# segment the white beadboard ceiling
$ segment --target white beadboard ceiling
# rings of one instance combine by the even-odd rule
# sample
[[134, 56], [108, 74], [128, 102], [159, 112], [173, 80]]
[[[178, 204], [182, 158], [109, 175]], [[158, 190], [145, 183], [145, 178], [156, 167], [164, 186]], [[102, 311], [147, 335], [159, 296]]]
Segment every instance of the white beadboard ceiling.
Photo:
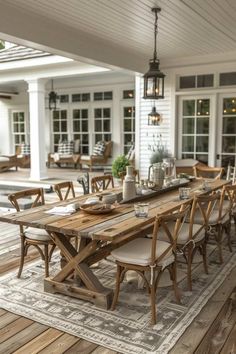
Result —
[[[0, 31], [6, 34], [19, 39], [19, 44], [23, 38], [30, 44], [34, 43], [35, 48], [38, 42], [42, 48], [49, 48], [50, 35], [53, 38], [53, 28], [60, 37], [62, 32], [60, 49], [60, 40], [54, 36], [55, 44], [51, 46], [51, 51], [58, 54], [60, 50], [73, 58], [84, 57], [98, 62], [132, 69], [132, 62], [127, 63], [128, 59], [132, 60], [133, 54], [133, 69], [143, 71], [147, 66], [146, 59], [152, 57], [153, 49], [153, 35], [154, 15], [151, 11], [152, 7], [157, 5], [162, 8], [158, 22], [159, 31], [158, 36], [158, 56], [165, 67], [165, 62], [172, 61], [181, 62], [182, 59], [193, 57], [199, 58], [199, 62], [206, 55], [226, 54], [236, 52], [236, 0], [99, 0], [0, 0]], [[2, 16], [6, 16], [6, 10], [18, 13], [18, 19], [11, 23], [12, 29], [8, 31], [1, 14], [3, 5], [5, 10]], [[20, 26], [26, 26], [33, 17], [35, 25], [27, 31], [21, 34], [19, 30]], [[73, 45], [69, 49], [69, 42], [73, 43], [75, 34], [77, 34], [78, 46]], [[51, 26], [47, 36], [43, 30], [48, 22]], [[87, 37], [86, 49], [82, 39]], [[94, 52], [88, 48], [90, 44], [94, 47]], [[114, 56], [109, 52], [108, 47], [112, 48]], [[95, 43], [99, 44], [97, 49]], [[67, 46], [64, 42], [68, 41]]]

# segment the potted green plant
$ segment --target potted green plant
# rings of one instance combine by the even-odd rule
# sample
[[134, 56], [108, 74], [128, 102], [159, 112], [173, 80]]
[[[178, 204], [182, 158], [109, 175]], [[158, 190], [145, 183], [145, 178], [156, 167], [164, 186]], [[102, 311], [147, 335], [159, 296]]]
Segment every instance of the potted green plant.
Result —
[[125, 155], [120, 155], [113, 161], [112, 166], [112, 174], [114, 178], [120, 179], [120, 173], [125, 172], [126, 172], [126, 166], [129, 166], [130, 164], [129, 160], [127, 159]]

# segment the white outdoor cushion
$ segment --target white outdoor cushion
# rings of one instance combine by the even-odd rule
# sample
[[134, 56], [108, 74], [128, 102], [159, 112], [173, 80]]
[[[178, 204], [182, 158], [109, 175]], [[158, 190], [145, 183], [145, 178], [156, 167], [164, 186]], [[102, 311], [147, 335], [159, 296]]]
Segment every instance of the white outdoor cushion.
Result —
[[90, 160], [90, 156], [88, 155], [81, 155], [81, 160]]
[[[118, 261], [131, 264], [146, 266], [151, 264], [151, 250], [152, 240], [145, 238], [138, 238], [130, 242], [111, 252], [111, 255]], [[163, 241], [158, 241], [156, 247], [156, 254], [157, 258], [171, 245], [167, 242]], [[161, 261], [158, 265], [162, 266], [163, 265], [170, 264], [174, 262], [174, 257], [172, 253], [172, 249], [167, 253], [167, 254]]]
[[10, 159], [7, 157], [0, 156], [0, 162], [8, 162]]
[[[208, 224], [211, 225], [215, 225], [217, 223], [219, 215], [219, 210], [215, 209], [217, 210], [213, 210], [208, 221]], [[194, 218], [194, 223], [198, 224], [202, 224], [203, 222], [203, 218], [201, 213], [199, 210], [195, 213]], [[229, 213], [227, 213], [220, 222], [224, 223], [229, 220]], [[225, 211], [223, 209], [222, 215], [224, 215]]]
[[[184, 223], [181, 227], [178, 237], [177, 242], [179, 244], [185, 244], [189, 239], [189, 228], [190, 224], [188, 223]], [[164, 230], [160, 229], [158, 233], [158, 239], [168, 242], [170, 242], [168, 237]], [[194, 239], [195, 242], [198, 242], [202, 240], [205, 236], [205, 229], [203, 228], [197, 235]], [[193, 236], [201, 229], [202, 225], [197, 224], [193, 224]], [[167, 224], [169, 229], [171, 233], [172, 232], [173, 232], [175, 224], [175, 222]]]
[[25, 230], [24, 235], [25, 233], [25, 237], [33, 240], [46, 241], [52, 240], [48, 234], [44, 229], [39, 229], [31, 227], [27, 227]]

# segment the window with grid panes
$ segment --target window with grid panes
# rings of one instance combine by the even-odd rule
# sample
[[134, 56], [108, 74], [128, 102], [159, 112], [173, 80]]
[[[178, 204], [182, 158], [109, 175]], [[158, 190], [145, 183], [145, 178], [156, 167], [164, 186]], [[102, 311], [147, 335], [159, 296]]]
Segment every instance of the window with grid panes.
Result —
[[86, 102], [90, 101], [90, 93], [80, 93], [76, 94], [72, 94], [72, 100], [73, 104], [75, 102]]
[[68, 121], [67, 110], [54, 110], [52, 113], [52, 127], [53, 141], [54, 151], [57, 152], [58, 150], [58, 146], [60, 141], [68, 141]]
[[26, 140], [26, 128], [25, 113], [21, 111], [17, 112], [13, 112], [12, 117], [12, 131], [13, 137], [14, 151], [16, 151], [17, 147], [21, 145], [23, 143], [28, 143]]
[[88, 110], [87, 108], [85, 109], [73, 109], [72, 113], [73, 125], [73, 140], [80, 139], [80, 153], [83, 154], [89, 154], [89, 123]]
[[113, 92], [111, 91], [106, 91], [104, 92], [94, 92], [93, 97], [94, 101], [108, 100], [112, 100], [113, 98]]
[[112, 123], [111, 116], [111, 108], [95, 108], [94, 111], [94, 136], [95, 144], [99, 141], [108, 141], [112, 140], [111, 137], [111, 121]]
[[135, 106], [125, 106], [127, 107], [123, 107], [123, 150], [125, 155], [127, 154], [129, 150], [131, 145], [135, 143]]
[[183, 100], [182, 133], [182, 158], [192, 158], [202, 162], [208, 164], [209, 138], [210, 112], [210, 99], [190, 99], [188, 100]]

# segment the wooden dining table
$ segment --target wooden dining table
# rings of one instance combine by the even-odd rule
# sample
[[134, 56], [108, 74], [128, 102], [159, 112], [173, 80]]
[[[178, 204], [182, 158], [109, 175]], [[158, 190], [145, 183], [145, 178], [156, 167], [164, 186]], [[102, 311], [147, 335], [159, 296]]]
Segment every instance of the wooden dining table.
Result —
[[[21, 225], [27, 227], [31, 227], [45, 229], [49, 234], [59, 249], [62, 257], [61, 268], [53, 277], [44, 278], [44, 291], [52, 293], [60, 293], [93, 302], [97, 306], [107, 309], [110, 308], [113, 296], [113, 290], [105, 287], [94, 273], [91, 266], [105, 258], [116, 248], [147, 232], [154, 222], [157, 214], [169, 213], [179, 205], [187, 201], [178, 199], [178, 185], [175, 190], [158, 192], [145, 196], [145, 201], [149, 201], [149, 210], [148, 217], [144, 218], [139, 218], [134, 215], [134, 203], [119, 204], [111, 213], [92, 215], [86, 213], [85, 211], [79, 210], [72, 214], [66, 216], [50, 214], [47, 212], [55, 206], [65, 206], [72, 203], [83, 203], [89, 196], [81, 196], [68, 200], [45, 205], [22, 211], [0, 216], [0, 221]], [[201, 188], [202, 184], [202, 180], [196, 180], [187, 185], [191, 188], [191, 199], [195, 193], [205, 193]], [[211, 180], [211, 190], [216, 190], [222, 188], [229, 181], [221, 180]], [[80, 239], [78, 250], [73, 246], [71, 241], [72, 236]]]

